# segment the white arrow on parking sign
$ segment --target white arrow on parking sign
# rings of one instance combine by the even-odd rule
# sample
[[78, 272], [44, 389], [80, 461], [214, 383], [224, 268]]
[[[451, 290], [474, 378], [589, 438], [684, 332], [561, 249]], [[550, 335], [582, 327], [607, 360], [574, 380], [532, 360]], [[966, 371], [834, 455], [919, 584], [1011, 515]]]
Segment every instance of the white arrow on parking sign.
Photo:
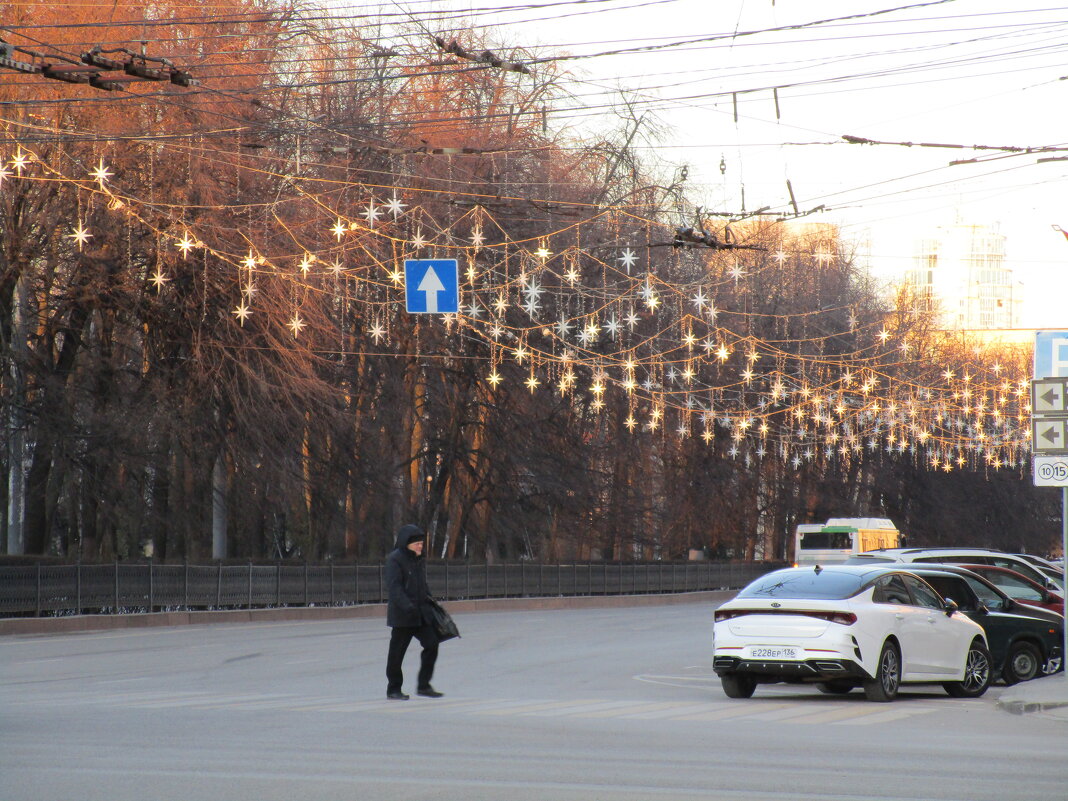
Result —
[[438, 310], [438, 293], [446, 291], [446, 288], [433, 268], [429, 267], [424, 276], [417, 287], [417, 291], [425, 293], [426, 301], [426, 311], [430, 313], [436, 313]]

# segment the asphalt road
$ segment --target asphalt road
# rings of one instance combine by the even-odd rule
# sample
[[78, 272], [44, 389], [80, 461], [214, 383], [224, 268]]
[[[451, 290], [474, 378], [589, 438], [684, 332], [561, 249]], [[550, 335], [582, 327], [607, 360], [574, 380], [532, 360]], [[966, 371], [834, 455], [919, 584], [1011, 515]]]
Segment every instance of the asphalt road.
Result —
[[[493, 800], [582, 801], [642, 799], [995, 801], [1068, 798], [1065, 722], [1032, 715], [1012, 716], [994, 707], [1001, 685], [976, 700], [952, 699], [940, 689], [907, 691], [892, 704], [870, 704], [859, 691], [843, 698], [786, 686], [760, 687], [752, 700], [727, 700], [710, 668], [710, 605], [476, 613], [456, 615], [464, 638], [443, 644], [435, 683], [445, 699], [385, 700], [384, 659], [389, 632], [381, 619], [182, 627], [52, 636], [0, 637], [0, 801], [294, 801]], [[418, 647], [414, 642], [405, 666], [413, 683]]]

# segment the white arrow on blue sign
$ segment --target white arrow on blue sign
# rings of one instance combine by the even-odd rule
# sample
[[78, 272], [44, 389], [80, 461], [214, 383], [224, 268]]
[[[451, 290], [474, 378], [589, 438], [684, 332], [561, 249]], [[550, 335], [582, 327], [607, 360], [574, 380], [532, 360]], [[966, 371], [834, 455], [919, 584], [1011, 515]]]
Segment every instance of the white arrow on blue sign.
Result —
[[437, 260], [405, 260], [406, 309], [408, 313], [457, 313], [459, 308], [458, 265], [457, 259], [441, 259]]

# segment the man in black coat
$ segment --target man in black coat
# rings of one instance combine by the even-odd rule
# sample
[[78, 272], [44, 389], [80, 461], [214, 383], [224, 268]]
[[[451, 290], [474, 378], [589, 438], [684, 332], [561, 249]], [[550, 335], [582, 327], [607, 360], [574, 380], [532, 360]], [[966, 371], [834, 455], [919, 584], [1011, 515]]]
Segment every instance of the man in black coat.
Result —
[[418, 639], [422, 647], [421, 660], [416, 693], [433, 699], [443, 696], [430, 685], [438, 652], [439, 642], [425, 609], [429, 595], [423, 558], [424, 532], [417, 526], [409, 524], [401, 527], [397, 536], [395, 549], [387, 555], [385, 565], [385, 581], [388, 592], [387, 623], [392, 629], [386, 668], [388, 699], [406, 700], [410, 697], [402, 691], [403, 678], [402, 665], [405, 654], [413, 637]]

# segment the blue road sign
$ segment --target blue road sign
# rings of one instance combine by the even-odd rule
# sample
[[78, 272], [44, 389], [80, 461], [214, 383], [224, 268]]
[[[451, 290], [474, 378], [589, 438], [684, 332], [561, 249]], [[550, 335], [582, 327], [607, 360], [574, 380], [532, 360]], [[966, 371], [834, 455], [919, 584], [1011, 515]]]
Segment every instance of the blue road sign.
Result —
[[457, 313], [459, 308], [458, 264], [456, 259], [441, 259], [437, 260], [405, 260], [406, 310], [410, 313]]
[[1038, 331], [1036, 335], [1036, 339], [1034, 355], [1034, 379], [1064, 377], [1068, 376], [1068, 331]]

